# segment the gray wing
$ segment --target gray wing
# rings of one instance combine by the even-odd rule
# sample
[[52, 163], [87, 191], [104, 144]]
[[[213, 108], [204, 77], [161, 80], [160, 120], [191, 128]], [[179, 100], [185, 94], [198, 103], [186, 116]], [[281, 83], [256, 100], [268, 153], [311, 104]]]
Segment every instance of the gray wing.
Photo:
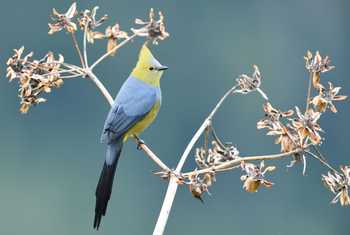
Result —
[[157, 101], [157, 96], [156, 89], [148, 85], [143, 82], [133, 78], [129, 78], [124, 84], [119, 92], [113, 105], [108, 115], [104, 125], [103, 132], [101, 138], [101, 143], [110, 143], [122, 137], [122, 135], [126, 132], [149, 112]]
[[145, 114], [135, 115], [131, 116], [127, 115], [122, 105], [118, 105], [113, 109], [111, 109], [109, 114], [105, 122], [102, 135], [101, 138], [101, 142], [104, 143], [108, 144], [122, 137], [122, 135], [126, 132], [134, 125], [145, 116], [149, 112], [143, 113]]

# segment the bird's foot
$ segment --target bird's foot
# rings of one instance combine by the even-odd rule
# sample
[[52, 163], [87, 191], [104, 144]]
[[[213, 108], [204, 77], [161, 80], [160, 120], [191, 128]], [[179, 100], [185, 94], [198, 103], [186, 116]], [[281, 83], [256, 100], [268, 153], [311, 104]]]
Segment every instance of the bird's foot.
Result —
[[145, 145], [145, 142], [141, 139], [138, 138], [137, 141], [137, 149], [140, 150], [142, 149], [142, 145]]

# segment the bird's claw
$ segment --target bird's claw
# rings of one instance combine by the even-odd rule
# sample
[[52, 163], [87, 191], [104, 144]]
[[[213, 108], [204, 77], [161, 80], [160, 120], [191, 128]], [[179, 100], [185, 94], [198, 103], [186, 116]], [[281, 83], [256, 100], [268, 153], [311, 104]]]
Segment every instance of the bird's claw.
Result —
[[143, 148], [140, 146], [145, 145], [145, 142], [143, 140], [139, 139], [137, 139], [137, 149], [140, 150]]

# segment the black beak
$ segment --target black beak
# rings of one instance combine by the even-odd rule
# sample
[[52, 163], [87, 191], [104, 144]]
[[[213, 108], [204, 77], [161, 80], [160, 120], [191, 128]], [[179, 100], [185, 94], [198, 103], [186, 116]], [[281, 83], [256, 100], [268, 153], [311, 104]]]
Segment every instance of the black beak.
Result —
[[158, 68], [159, 71], [163, 71], [168, 69], [168, 67], [166, 66], [162, 66]]

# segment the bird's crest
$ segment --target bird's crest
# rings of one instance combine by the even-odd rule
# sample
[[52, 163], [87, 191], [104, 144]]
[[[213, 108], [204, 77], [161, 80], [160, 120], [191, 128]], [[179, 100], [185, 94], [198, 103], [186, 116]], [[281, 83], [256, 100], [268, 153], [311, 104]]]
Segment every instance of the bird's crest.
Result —
[[145, 66], [149, 65], [153, 63], [154, 57], [150, 50], [147, 46], [148, 45], [144, 44], [141, 49], [139, 54], [139, 58], [138, 63], [143, 66]]

